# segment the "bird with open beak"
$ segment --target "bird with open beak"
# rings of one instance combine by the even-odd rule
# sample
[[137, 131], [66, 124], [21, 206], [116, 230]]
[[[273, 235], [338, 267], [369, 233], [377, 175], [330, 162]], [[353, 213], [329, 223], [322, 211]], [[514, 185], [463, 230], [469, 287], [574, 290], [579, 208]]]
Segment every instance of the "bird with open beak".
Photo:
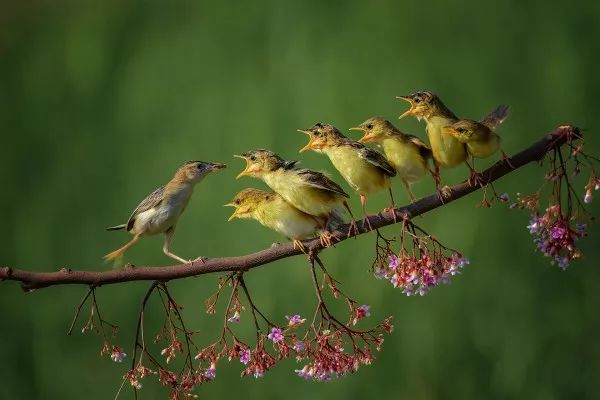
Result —
[[260, 190], [251, 188], [247, 188], [238, 193], [233, 200], [225, 205], [236, 208], [233, 213], [229, 218], [228, 221], [238, 218], [243, 218], [254, 219], [264, 226], [273, 230], [285, 236], [293, 241], [294, 247], [306, 253], [305, 247], [301, 240], [313, 238], [317, 237], [325, 225], [327, 217], [316, 217], [303, 212], [290, 204], [280, 195], [274, 192]]
[[399, 120], [407, 116], [413, 116], [419, 120], [424, 119], [426, 123], [426, 129], [434, 161], [436, 183], [438, 187], [440, 183], [439, 168], [452, 168], [464, 162], [467, 156], [465, 145], [452, 136], [442, 134], [443, 128], [456, 122], [458, 119], [453, 112], [449, 110], [436, 94], [426, 91], [421, 91], [405, 96], [396, 97], [410, 103], [410, 108], [399, 117]]
[[309, 136], [309, 143], [299, 151], [312, 150], [326, 154], [334, 166], [353, 189], [360, 197], [363, 211], [363, 226], [368, 225], [372, 229], [366, 213], [366, 195], [390, 188], [390, 178], [396, 175], [394, 167], [388, 163], [384, 156], [372, 149], [367, 148], [362, 144], [354, 141], [345, 136], [336, 128], [330, 124], [317, 123], [311, 128], [299, 130]]
[[421, 179], [429, 171], [428, 160], [433, 156], [430, 147], [417, 137], [412, 135], [406, 134], [399, 130], [387, 120], [379, 117], [374, 117], [365, 121], [356, 127], [349, 129], [359, 131], [363, 133], [363, 137], [357, 141], [361, 143], [373, 143], [378, 145], [382, 148], [387, 161], [394, 167], [404, 186], [412, 202], [416, 200], [410, 188], [411, 184]]
[[352, 218], [351, 226], [356, 230], [353, 216], [346, 199], [349, 197], [342, 188], [323, 173], [296, 167], [297, 161], [286, 161], [272, 151], [261, 149], [246, 152], [235, 156], [246, 160], [246, 168], [236, 177], [249, 176], [263, 180], [269, 187], [294, 207], [307, 214], [315, 217], [320, 221], [324, 219], [325, 221], [320, 237], [323, 245], [327, 246], [331, 245], [331, 234], [328, 224], [333, 214], [339, 213], [339, 209], [342, 205], [346, 207]]
[[160, 187], [147, 196], [137, 207], [130, 216], [128, 223], [108, 228], [109, 231], [120, 230], [125, 230], [134, 236], [131, 240], [120, 248], [104, 256], [105, 260], [110, 261], [115, 260], [123, 255], [125, 251], [142, 237], [161, 233], [165, 235], [163, 250], [164, 254], [182, 263], [190, 262], [170, 252], [170, 244], [179, 218], [186, 208], [195, 187], [208, 174], [216, 170], [226, 168], [225, 164], [196, 161], [190, 161], [181, 166], [170, 181], [165, 185]]

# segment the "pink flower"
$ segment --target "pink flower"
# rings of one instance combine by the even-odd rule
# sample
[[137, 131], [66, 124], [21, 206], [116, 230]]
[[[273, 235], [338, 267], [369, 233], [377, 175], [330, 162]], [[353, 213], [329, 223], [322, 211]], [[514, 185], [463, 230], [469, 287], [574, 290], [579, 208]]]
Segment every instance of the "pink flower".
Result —
[[209, 368], [205, 370], [205, 371], [204, 375], [207, 379], [212, 380], [216, 377], [216, 363], [214, 362], [212, 362]]
[[355, 316], [353, 320], [353, 325], [356, 325], [362, 318], [371, 316], [370, 315], [370, 306], [366, 305], [361, 305], [361, 306], [355, 309]]
[[113, 346], [110, 358], [114, 362], [120, 363], [126, 358], [127, 354], [123, 352], [121, 348], [116, 346]]
[[279, 343], [283, 341], [284, 337], [280, 328], [274, 327], [273, 327], [267, 337], [275, 343]]
[[239, 322], [240, 315], [239, 311], [236, 310], [234, 314], [229, 319], [228, 317], [228, 322], [235, 322], [235, 323]]
[[294, 315], [290, 316], [286, 316], [286, 317], [288, 320], [288, 326], [292, 326], [299, 325], [305, 322], [307, 320], [298, 315]]
[[244, 349], [239, 353], [240, 357], [240, 362], [246, 365], [251, 361], [251, 351], [248, 349]]
[[391, 270], [395, 270], [399, 265], [399, 260], [397, 256], [396, 255], [392, 255], [390, 256], [389, 257], [389, 267]]
[[305, 344], [303, 341], [299, 341], [295, 343], [293, 347], [293, 350], [297, 352], [303, 352], [305, 349]]

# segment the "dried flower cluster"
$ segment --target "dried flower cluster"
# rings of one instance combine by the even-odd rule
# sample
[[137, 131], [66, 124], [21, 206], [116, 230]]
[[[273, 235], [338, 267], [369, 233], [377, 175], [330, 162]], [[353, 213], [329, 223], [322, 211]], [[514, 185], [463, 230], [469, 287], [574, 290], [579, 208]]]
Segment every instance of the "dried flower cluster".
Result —
[[468, 259], [463, 257], [460, 253], [445, 246], [435, 238], [428, 234], [421, 228], [405, 218], [403, 222], [400, 238], [400, 249], [397, 253], [394, 249], [395, 240], [385, 238], [379, 233], [377, 234], [376, 257], [372, 267], [375, 276], [380, 279], [387, 279], [395, 288], [399, 288], [408, 296], [427, 294], [429, 290], [443, 283], [449, 283], [451, 277], [460, 273], [463, 267], [469, 263]]
[[[548, 152], [544, 161], [551, 167], [545, 176], [545, 182], [539, 190], [529, 195], [517, 194], [517, 200], [509, 205], [511, 209], [525, 209], [531, 213], [527, 228], [532, 236], [537, 249], [547, 257], [551, 258], [551, 263], [564, 270], [569, 266], [572, 261], [581, 257], [582, 253], [578, 245], [579, 240], [587, 235], [588, 224], [594, 220], [585, 206], [593, 200], [593, 191], [600, 189], [600, 180], [596, 172], [596, 166], [600, 160], [585, 153], [583, 139], [571, 131], [565, 131], [569, 152], [565, 155], [560, 147]], [[584, 169], [590, 174], [583, 191], [583, 196], [575, 189], [576, 182]], [[540, 205], [542, 197], [547, 194], [547, 206]], [[575, 139], [581, 139], [577, 144], [573, 143]]]

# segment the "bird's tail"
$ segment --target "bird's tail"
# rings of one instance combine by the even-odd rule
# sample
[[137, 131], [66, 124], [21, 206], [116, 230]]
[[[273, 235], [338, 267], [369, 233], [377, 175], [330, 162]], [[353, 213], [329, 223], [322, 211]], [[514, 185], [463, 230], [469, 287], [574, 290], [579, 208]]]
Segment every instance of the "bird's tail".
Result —
[[119, 225], [106, 228], [107, 231], [113, 231], [122, 230], [126, 229], [127, 224], [123, 224]]
[[487, 115], [481, 122], [489, 128], [493, 130], [505, 120], [509, 113], [509, 105], [501, 105]]
[[344, 210], [340, 208], [337, 208], [331, 212], [329, 219], [328, 229], [331, 231], [337, 230], [340, 227], [345, 224], [344, 215]]
[[141, 234], [137, 234], [128, 242], [124, 245], [118, 249], [110, 253], [106, 254], [103, 258], [107, 261], [114, 261], [120, 258], [124, 254], [126, 250], [139, 240]]

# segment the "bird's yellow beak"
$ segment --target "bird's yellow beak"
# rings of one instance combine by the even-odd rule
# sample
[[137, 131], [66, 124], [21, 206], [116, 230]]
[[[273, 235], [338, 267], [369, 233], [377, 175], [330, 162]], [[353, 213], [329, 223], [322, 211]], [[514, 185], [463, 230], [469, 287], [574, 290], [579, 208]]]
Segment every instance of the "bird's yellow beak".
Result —
[[348, 129], [351, 130], [363, 132], [363, 136], [364, 135], [362, 138], [358, 139], [358, 142], [363, 143], [370, 142], [374, 140], [375, 139], [375, 135], [369, 134], [367, 134], [366, 129], [365, 129], [361, 127], [353, 127]]
[[314, 139], [310, 131], [308, 130], [306, 130], [298, 129], [298, 132], [304, 133], [308, 135], [309, 135], [310, 139], [308, 144], [299, 150], [299, 153], [301, 153], [305, 151], [314, 149]]
[[237, 217], [238, 210], [237, 206], [234, 202], [231, 202], [224, 204], [224, 207], [235, 207], [235, 209], [231, 216], [228, 218], [227, 222], [229, 222], [235, 218]]
[[399, 119], [401, 119], [405, 117], [413, 114], [415, 109], [415, 105], [414, 104], [409, 96], [398, 96], [395, 98], [403, 100], [409, 103], [410, 105], [410, 109], [405, 112], [401, 115], [400, 114]]
[[247, 175], [249, 171], [249, 167], [250, 165], [249, 161], [246, 157], [239, 155], [234, 155], [235, 158], [239, 158], [244, 160], [246, 161], [246, 165], [244, 170], [236, 176], [236, 180], [239, 179], [239, 178]]
[[450, 126], [446, 126], [442, 128], [442, 133], [448, 135], [455, 137], [456, 137], [457, 133], [456, 129], [454, 127]]

